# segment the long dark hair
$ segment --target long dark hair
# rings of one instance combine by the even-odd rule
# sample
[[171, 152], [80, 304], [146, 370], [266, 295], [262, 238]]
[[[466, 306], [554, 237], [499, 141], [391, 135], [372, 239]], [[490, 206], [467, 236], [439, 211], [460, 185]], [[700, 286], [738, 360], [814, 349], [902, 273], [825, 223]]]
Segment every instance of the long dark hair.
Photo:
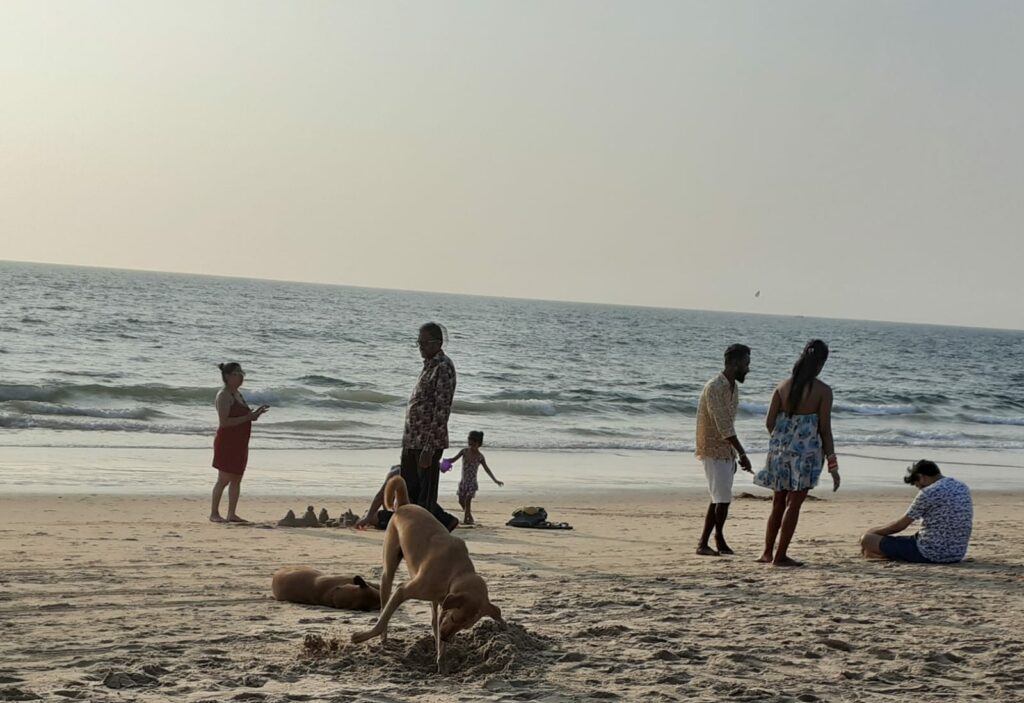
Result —
[[820, 372], [828, 357], [829, 348], [821, 339], [814, 339], [807, 343], [792, 370], [791, 385], [788, 396], [789, 415], [794, 415], [798, 406], [806, 391]]

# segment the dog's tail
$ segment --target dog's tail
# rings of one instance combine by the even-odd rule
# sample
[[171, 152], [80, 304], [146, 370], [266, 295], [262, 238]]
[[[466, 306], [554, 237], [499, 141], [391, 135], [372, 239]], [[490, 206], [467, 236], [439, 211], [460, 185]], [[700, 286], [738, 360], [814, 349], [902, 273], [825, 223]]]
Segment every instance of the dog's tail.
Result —
[[391, 511], [397, 510], [397, 508], [410, 503], [407, 485], [403, 478], [399, 475], [389, 479], [385, 487], [384, 494], [384, 504], [385, 508]]

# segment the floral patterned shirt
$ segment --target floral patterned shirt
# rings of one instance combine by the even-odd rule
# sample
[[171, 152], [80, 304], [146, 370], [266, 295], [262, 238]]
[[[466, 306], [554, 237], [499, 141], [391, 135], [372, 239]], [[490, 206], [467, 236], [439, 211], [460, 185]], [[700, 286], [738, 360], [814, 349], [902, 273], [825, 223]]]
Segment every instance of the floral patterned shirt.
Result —
[[447, 425], [452, 405], [456, 384], [456, 374], [454, 363], [440, 350], [436, 355], [423, 361], [423, 368], [408, 403], [403, 440], [403, 449], [428, 449], [434, 451], [445, 449], [449, 446]]
[[739, 396], [738, 387], [721, 373], [706, 384], [699, 399], [696, 428], [696, 457], [702, 459], [733, 459], [735, 454], [734, 447], [725, 439], [736, 435], [734, 424], [737, 412]]

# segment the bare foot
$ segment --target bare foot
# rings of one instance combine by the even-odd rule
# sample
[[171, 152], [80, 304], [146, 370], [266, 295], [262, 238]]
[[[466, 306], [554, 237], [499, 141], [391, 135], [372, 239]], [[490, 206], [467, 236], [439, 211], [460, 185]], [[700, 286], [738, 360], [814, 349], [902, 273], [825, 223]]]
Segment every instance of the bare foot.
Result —
[[773, 555], [769, 552], [765, 552], [755, 561], [758, 563], [765, 563], [769, 564], [773, 562]]
[[364, 632], [359, 632], [351, 634], [351, 643], [360, 643], [371, 639], [375, 634], [371, 631], [366, 631]]
[[233, 523], [246, 524], [251, 524], [249, 521], [239, 516], [235, 515], [227, 517], [227, 522]]
[[719, 552], [712, 549], [708, 546], [702, 546], [697, 548], [696, 554], [702, 556], [720, 556]]
[[716, 540], [716, 544], [717, 550], [721, 555], [733, 555], [736, 553], [723, 541], [725, 540], [719, 541]]
[[773, 566], [780, 567], [803, 567], [804, 563], [792, 559], [784, 556], [780, 558], [776, 557], [776, 559], [772, 562]]
[[475, 519], [471, 516], [465, 516], [464, 521], [463, 519], [463, 524], [467, 525], [471, 525], [475, 524]]
[[218, 514], [210, 515], [209, 520], [214, 523], [223, 523], [227, 521]]

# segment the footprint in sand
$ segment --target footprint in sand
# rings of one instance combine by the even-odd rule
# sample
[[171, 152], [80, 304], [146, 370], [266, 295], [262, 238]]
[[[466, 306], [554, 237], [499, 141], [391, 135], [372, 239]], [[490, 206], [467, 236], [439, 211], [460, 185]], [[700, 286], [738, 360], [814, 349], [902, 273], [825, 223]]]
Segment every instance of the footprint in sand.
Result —
[[842, 640], [831, 638], [826, 638], [821, 640], [822, 644], [830, 648], [842, 651], [849, 652], [853, 651], [854, 647], [850, 644]]
[[650, 658], [653, 660], [668, 661], [678, 661], [681, 657], [677, 654], [668, 650], [662, 649], [652, 654]]

